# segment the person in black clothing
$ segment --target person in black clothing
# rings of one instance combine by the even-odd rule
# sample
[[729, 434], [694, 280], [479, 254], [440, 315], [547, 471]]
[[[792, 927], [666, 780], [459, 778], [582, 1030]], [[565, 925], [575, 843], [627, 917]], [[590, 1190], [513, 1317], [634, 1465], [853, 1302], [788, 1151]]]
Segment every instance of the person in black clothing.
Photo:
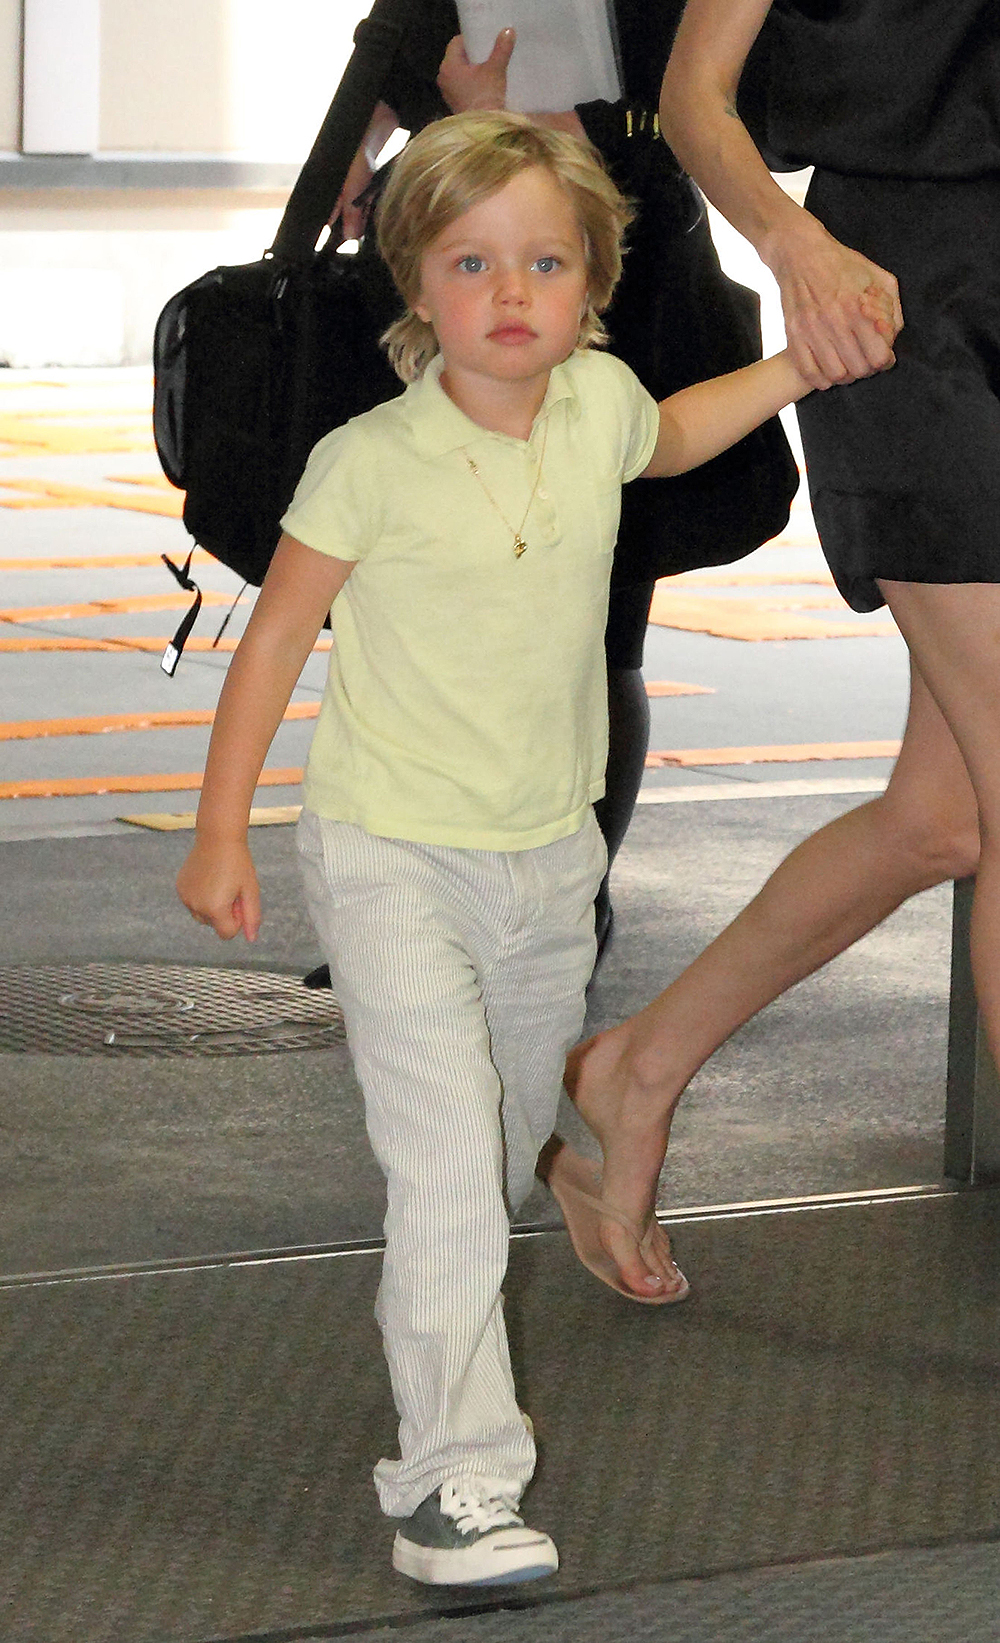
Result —
[[[728, 367], [715, 356], [720, 288], [724, 283], [701, 196], [660, 137], [655, 112], [663, 72], [682, 7], [682, 0], [618, 0], [613, 9], [625, 96], [618, 104], [600, 101], [540, 118], [592, 140], [622, 191], [640, 204], [622, 280], [605, 320], [611, 346], [657, 398]], [[749, 444], [738, 480], [718, 463], [676, 480], [649, 482], [642, 497], [625, 493], [613, 575], [606, 638], [609, 710], [609, 749], [605, 797], [594, 806], [608, 849], [609, 867], [628, 829], [643, 773], [651, 723], [641, 670], [644, 639], [655, 577], [734, 558], [758, 543], [742, 536], [752, 528], [755, 468], [781, 466], [789, 502], [797, 481], [790, 452]], [[373, 117], [334, 212], [346, 237], [361, 237], [367, 217], [366, 188], [372, 183], [375, 157], [397, 126], [413, 131], [451, 110], [504, 106], [507, 66], [516, 42], [512, 30], [503, 30], [487, 62], [472, 65], [465, 54], [453, 0], [414, 0], [421, 17], [421, 55], [425, 64], [441, 63], [433, 80], [418, 64], [398, 69]], [[596, 901], [599, 959], [611, 934], [612, 912], [607, 876]], [[326, 965], [305, 978], [309, 985], [329, 985]]]
[[[912, 694], [902, 749], [885, 795], [843, 815], [797, 847], [752, 902], [679, 979], [635, 1018], [581, 1048], [570, 1077], [578, 1105], [603, 1146], [606, 1198], [642, 1226], [651, 1213], [674, 1106], [693, 1074], [736, 1027], [875, 926], [910, 895], [947, 879], [977, 873], [971, 952], [977, 993], [994, 1059], [1000, 1060], [1000, 384], [1000, 12], [993, 0], [773, 0], [689, 0], [665, 77], [660, 112], [669, 141], [717, 207], [753, 242], [779, 282], [790, 347], [806, 379], [823, 390], [865, 362], [884, 367], [849, 395], [812, 393], [799, 412], [813, 506], [824, 551], [844, 598], [862, 612], [887, 603], [910, 649]], [[647, 1274], [635, 1246], [614, 1220], [599, 1218], [592, 1230], [634, 1289]], [[775, 184], [760, 149], [775, 166], [816, 168], [803, 209]], [[565, 1147], [549, 1175], [571, 1188], [584, 1164]]]

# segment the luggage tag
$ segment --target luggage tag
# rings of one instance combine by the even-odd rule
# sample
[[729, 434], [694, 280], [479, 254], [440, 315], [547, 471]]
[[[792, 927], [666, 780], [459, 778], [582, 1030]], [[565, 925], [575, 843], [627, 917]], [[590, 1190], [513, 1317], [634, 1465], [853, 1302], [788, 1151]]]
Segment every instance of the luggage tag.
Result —
[[179, 625], [173, 638], [167, 645], [160, 661], [160, 668], [171, 678], [175, 673], [185, 645], [199, 613], [202, 602], [202, 591], [189, 575], [194, 549], [192, 548], [183, 567], [176, 566], [167, 555], [161, 553], [161, 559], [182, 588], [195, 594], [195, 599]]

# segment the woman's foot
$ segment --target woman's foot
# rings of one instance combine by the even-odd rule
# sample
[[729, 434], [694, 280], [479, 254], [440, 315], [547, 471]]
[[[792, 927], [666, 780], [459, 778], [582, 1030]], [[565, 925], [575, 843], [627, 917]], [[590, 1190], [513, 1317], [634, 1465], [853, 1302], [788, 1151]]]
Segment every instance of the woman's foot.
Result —
[[[629, 1023], [611, 1029], [576, 1047], [567, 1059], [564, 1087], [601, 1147], [604, 1162], [600, 1180], [600, 1196], [619, 1218], [601, 1217], [600, 1242], [613, 1259], [626, 1290], [637, 1295], [650, 1294], [649, 1277], [657, 1278], [666, 1290], [677, 1284], [665, 1232], [639, 1247], [623, 1221], [641, 1229], [651, 1226], [657, 1187], [668, 1140], [673, 1111], [680, 1089], [671, 1098], [662, 1082], [648, 1088], [635, 1079], [630, 1063]], [[577, 1187], [576, 1166], [572, 1165], [569, 1182]], [[562, 1163], [571, 1165], [570, 1148]], [[552, 1158], [552, 1167], [558, 1170], [557, 1157]]]
[[552, 1137], [539, 1159], [538, 1172], [558, 1201], [573, 1247], [582, 1264], [604, 1283], [626, 1298], [647, 1304], [670, 1304], [684, 1300], [689, 1292], [688, 1283], [672, 1259], [669, 1238], [652, 1214], [645, 1225], [637, 1224], [604, 1197], [598, 1169], [557, 1136]]

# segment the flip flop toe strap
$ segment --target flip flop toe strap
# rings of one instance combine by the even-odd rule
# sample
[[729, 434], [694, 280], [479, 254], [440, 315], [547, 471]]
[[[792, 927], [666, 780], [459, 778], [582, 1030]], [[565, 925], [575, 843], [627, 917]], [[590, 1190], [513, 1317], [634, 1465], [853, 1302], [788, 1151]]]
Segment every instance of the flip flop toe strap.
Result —
[[629, 1234], [640, 1248], [648, 1238], [652, 1228], [652, 1222], [644, 1230], [623, 1212], [599, 1196], [592, 1194], [573, 1184], [565, 1182], [562, 1189], [571, 1194], [580, 1202], [586, 1205], [599, 1215], [615, 1222]]

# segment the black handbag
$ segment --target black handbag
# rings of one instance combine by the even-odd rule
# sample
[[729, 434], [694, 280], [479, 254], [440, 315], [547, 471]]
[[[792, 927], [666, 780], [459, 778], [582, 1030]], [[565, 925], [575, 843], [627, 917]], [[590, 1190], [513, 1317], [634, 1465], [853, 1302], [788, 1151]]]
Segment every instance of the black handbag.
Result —
[[172, 298], [161, 313], [155, 333], [154, 433], [161, 464], [169, 480], [186, 491], [183, 520], [195, 542], [251, 583], [261, 584], [278, 538], [278, 524], [315, 442], [336, 426], [403, 390], [377, 341], [399, 310], [399, 298], [378, 257], [319, 250], [307, 264], [270, 254], [260, 262], [210, 271]]
[[[653, 113], [606, 104], [587, 105], [580, 111], [588, 134], [601, 150], [617, 183], [638, 209], [629, 231], [622, 278], [604, 320], [614, 349], [658, 400], [695, 382], [733, 371], [762, 358], [759, 295], [724, 274], [712, 239], [704, 200], [659, 134]], [[668, 479], [646, 480], [625, 486], [613, 572], [614, 583], [639, 583], [693, 569], [732, 562], [749, 554], [784, 528], [799, 481], [798, 469], [780, 421], [776, 416], [697, 470]]]
[[[338, 251], [334, 237], [319, 251], [315, 248], [373, 112], [404, 51], [409, 79], [422, 50], [409, 0], [378, 0], [357, 32], [355, 49], [315, 143], [290, 196], [272, 247], [254, 264], [215, 268], [170, 299], [159, 316], [154, 337], [154, 436], [161, 465], [169, 481], [186, 491], [183, 520], [194, 542], [251, 584], [261, 584], [280, 535], [280, 522], [314, 443], [333, 428], [403, 390], [377, 339], [400, 311], [400, 299], [382, 259], [365, 241], [356, 255]], [[162, 556], [172, 575], [196, 597], [160, 663], [172, 675], [201, 605], [189, 555], [183, 567]]]

